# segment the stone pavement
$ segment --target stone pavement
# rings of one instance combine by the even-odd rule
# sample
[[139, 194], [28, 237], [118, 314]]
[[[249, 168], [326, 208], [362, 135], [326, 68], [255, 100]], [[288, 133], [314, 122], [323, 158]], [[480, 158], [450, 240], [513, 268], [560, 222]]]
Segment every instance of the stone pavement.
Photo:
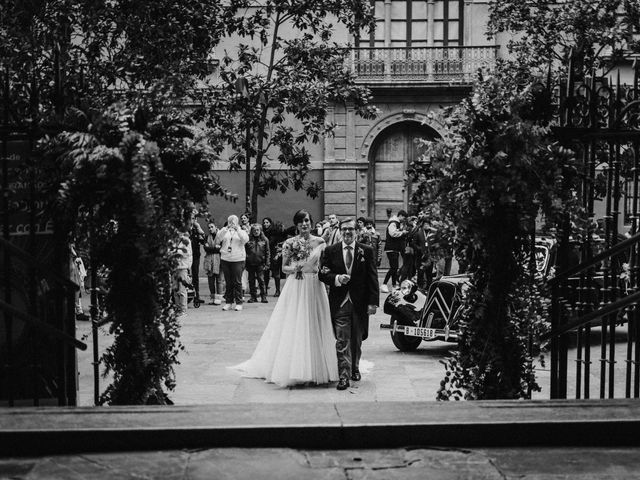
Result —
[[[224, 312], [212, 305], [190, 310], [182, 328], [182, 340], [186, 349], [176, 370], [177, 387], [172, 396], [176, 407], [22, 408], [0, 410], [0, 479], [295, 479], [394, 479], [398, 478], [471, 479], [640, 479], [640, 404], [636, 400], [523, 402], [432, 402], [444, 369], [438, 362], [447, 356], [453, 345], [439, 342], [423, 344], [415, 353], [399, 353], [378, 323], [387, 319], [381, 310], [371, 319], [370, 338], [364, 345], [364, 358], [370, 364], [362, 380], [343, 393], [333, 387], [279, 388], [259, 380], [243, 378], [226, 368], [250, 357], [276, 301], [272, 296], [269, 304], [247, 304], [243, 312]], [[80, 404], [92, 405], [91, 352], [79, 352]], [[78, 322], [78, 336], [88, 336], [89, 323]], [[100, 347], [108, 346], [109, 338], [103, 331]], [[540, 369], [543, 387], [548, 372]]]
[[[455, 345], [443, 342], [424, 342], [416, 352], [406, 353], [398, 351], [391, 341], [389, 331], [379, 329], [380, 322], [388, 322], [388, 316], [379, 308], [377, 314], [370, 319], [370, 335], [363, 345], [363, 379], [341, 393], [337, 391], [334, 384], [327, 386], [283, 388], [255, 379], [244, 378], [226, 367], [238, 364], [250, 357], [278, 299], [269, 294], [269, 303], [244, 304], [243, 312], [222, 311], [220, 306], [203, 305], [196, 309], [190, 305], [181, 330], [181, 340], [186, 350], [179, 355], [180, 364], [176, 368], [177, 388], [170, 396], [176, 405], [218, 403], [256, 403], [363, 401], [403, 401], [434, 400], [440, 383], [444, 375], [444, 369], [440, 362]], [[91, 340], [89, 322], [77, 322], [77, 337], [89, 342], [89, 349], [84, 352], [78, 351], [78, 364], [80, 375], [79, 405], [93, 405], [93, 384]], [[101, 349], [110, 343], [107, 330], [103, 327], [100, 342]], [[201, 292], [207, 292], [206, 281], [201, 280]], [[107, 385], [106, 381], [101, 379], [101, 391]], [[381, 294], [381, 307], [387, 294]]]
[[399, 402], [325, 403], [309, 404], [261, 404], [84, 408], [29, 407], [0, 410], [0, 479], [90, 479], [94, 478], [223, 479], [390, 479], [401, 478], [470, 479], [615, 479], [640, 478], [640, 437], [640, 403], [636, 400], [574, 401]]
[[181, 450], [73, 455], [36, 458], [0, 458], [0, 479], [44, 480], [49, 479], [82, 480], [162, 479], [181, 480], [243, 479], [286, 480], [361, 480], [427, 479], [460, 480], [465, 479], [508, 480], [562, 479], [567, 480], [619, 480], [640, 478], [640, 448], [596, 449], [592, 448], [536, 449], [460, 449], [416, 448], [385, 450], [340, 450], [244, 449], [223, 449]]

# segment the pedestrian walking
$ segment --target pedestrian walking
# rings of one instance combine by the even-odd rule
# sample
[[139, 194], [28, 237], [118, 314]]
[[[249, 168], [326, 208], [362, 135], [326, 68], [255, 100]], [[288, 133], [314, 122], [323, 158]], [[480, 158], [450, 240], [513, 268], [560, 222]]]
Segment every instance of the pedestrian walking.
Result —
[[414, 237], [414, 247], [416, 254], [417, 283], [420, 288], [427, 290], [432, 282], [433, 276], [433, 264], [430, 249], [430, 241], [432, 234], [430, 223], [426, 213], [422, 211], [418, 216], [418, 229]]
[[312, 223], [310, 215], [304, 210], [299, 210], [294, 217], [294, 224], [299, 233], [285, 242], [283, 250], [285, 258], [283, 268], [289, 276], [263, 333], [250, 359], [232, 368], [249, 377], [260, 378], [283, 387], [308, 383], [323, 384], [338, 380], [337, 357], [328, 299], [326, 290], [318, 278], [320, 256], [325, 244], [324, 240], [311, 235]]
[[89, 320], [89, 316], [84, 313], [82, 305], [82, 291], [84, 288], [84, 282], [87, 276], [87, 273], [82, 260], [76, 249], [75, 243], [69, 243], [69, 249], [71, 262], [69, 267], [71, 280], [78, 285], [79, 289], [75, 295], [75, 301], [74, 303], [76, 320]]
[[338, 390], [346, 390], [350, 385], [350, 380], [361, 381], [360, 363], [363, 341], [368, 338], [369, 316], [375, 314], [379, 301], [379, 284], [373, 249], [356, 241], [355, 236], [356, 223], [351, 219], [345, 219], [340, 224], [342, 239], [340, 243], [327, 247], [322, 254], [321, 267], [317, 277], [329, 287], [329, 299], [331, 318], [336, 341], [335, 343], [339, 375]]
[[247, 232], [238, 225], [238, 217], [235, 215], [229, 215], [227, 222], [227, 226], [219, 230], [216, 236], [215, 243], [220, 246], [221, 264], [221, 270], [224, 276], [226, 286], [224, 295], [225, 303], [223, 307], [225, 311], [235, 308], [236, 311], [241, 311], [243, 307], [242, 284], [242, 275], [244, 270], [246, 257], [245, 245], [249, 239]]
[[269, 241], [262, 231], [262, 227], [258, 223], [251, 225], [249, 239], [245, 246], [246, 252], [246, 264], [245, 268], [248, 273], [248, 277], [250, 296], [248, 303], [254, 303], [258, 301], [257, 296], [256, 281], [260, 291], [260, 301], [263, 303], [268, 303], [266, 296], [264, 277], [264, 271], [269, 268], [270, 260], [270, 252]]
[[210, 296], [210, 305], [220, 305], [222, 300], [222, 276], [220, 270], [220, 246], [215, 244], [215, 240], [218, 230], [213, 219], [211, 219], [208, 225], [208, 234], [203, 245], [205, 253], [203, 264], [204, 270], [207, 276]]
[[385, 250], [389, 263], [389, 269], [379, 290], [384, 293], [388, 293], [387, 281], [391, 280], [394, 290], [398, 283], [398, 270], [400, 253], [404, 250], [405, 243], [404, 238], [407, 232], [404, 230], [403, 225], [406, 219], [407, 215], [406, 211], [400, 210], [397, 214], [397, 216], [391, 215], [386, 229]]
[[416, 272], [415, 266], [416, 258], [416, 236], [418, 232], [417, 227], [417, 217], [411, 216], [406, 219], [405, 232], [406, 232], [404, 246], [403, 250], [401, 251], [402, 265], [401, 270], [400, 268], [398, 278], [399, 284], [406, 279], [412, 280]]

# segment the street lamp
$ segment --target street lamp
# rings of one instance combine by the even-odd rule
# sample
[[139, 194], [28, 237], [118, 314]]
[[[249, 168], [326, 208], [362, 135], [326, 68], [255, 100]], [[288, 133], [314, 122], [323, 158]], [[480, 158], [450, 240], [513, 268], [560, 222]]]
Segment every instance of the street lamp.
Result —
[[[245, 212], [248, 213], [250, 218], [252, 217], [251, 204], [251, 188], [250, 157], [251, 137], [250, 122], [247, 120], [245, 136], [245, 159], [246, 163], [245, 182], [246, 199], [245, 208]], [[250, 97], [249, 88], [249, 84], [246, 78], [241, 76], [236, 79], [235, 85], [236, 93], [247, 99]]]

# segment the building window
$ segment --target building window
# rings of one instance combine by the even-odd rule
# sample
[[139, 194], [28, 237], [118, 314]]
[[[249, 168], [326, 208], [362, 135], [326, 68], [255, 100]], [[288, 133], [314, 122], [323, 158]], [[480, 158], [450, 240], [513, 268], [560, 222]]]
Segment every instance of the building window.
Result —
[[[391, 0], [388, 9], [384, 0], [371, 0], [371, 6], [375, 14], [376, 22], [375, 31], [369, 32], [363, 31], [359, 37], [355, 39], [356, 46], [381, 47], [422, 47], [430, 45], [437, 46], [457, 46], [463, 44], [463, 19], [464, 5], [463, 0]], [[431, 10], [431, 18], [428, 18]], [[386, 32], [387, 27], [390, 31]]]
[[463, 44], [462, 30], [463, 10], [464, 6], [462, 0], [436, 0], [434, 7], [434, 42], [435, 46], [458, 46]]

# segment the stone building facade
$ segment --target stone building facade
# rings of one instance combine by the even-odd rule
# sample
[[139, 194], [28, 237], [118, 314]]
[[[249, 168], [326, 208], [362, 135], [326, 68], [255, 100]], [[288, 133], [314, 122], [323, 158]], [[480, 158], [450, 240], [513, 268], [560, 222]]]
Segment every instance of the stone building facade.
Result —
[[[304, 206], [318, 219], [334, 212], [339, 216], [368, 216], [374, 218], [380, 232], [387, 220], [387, 210], [411, 209], [410, 201], [411, 185], [406, 182], [406, 167], [419, 156], [417, 139], [437, 139], [442, 133], [440, 113], [444, 107], [455, 104], [469, 93], [473, 78], [479, 68], [490, 67], [501, 54], [499, 39], [488, 40], [485, 35], [490, 2], [475, 0], [372, 0], [377, 27], [374, 33], [365, 33], [359, 38], [341, 38], [355, 45], [350, 57], [351, 68], [358, 74], [358, 81], [371, 89], [374, 103], [381, 112], [375, 120], [365, 120], [356, 115], [353, 106], [337, 105], [331, 110], [329, 119], [338, 125], [334, 137], [325, 138], [322, 144], [310, 146], [313, 157], [311, 178], [323, 185], [322, 195], [314, 200], [294, 191], [283, 194], [276, 192], [260, 200], [260, 217], [268, 216], [281, 219], [288, 224], [295, 211]], [[244, 195], [243, 172], [229, 173], [222, 164], [219, 173], [222, 182], [232, 190], [240, 192], [240, 200]], [[212, 210], [221, 216], [243, 209], [242, 200], [235, 205], [212, 198]]]

